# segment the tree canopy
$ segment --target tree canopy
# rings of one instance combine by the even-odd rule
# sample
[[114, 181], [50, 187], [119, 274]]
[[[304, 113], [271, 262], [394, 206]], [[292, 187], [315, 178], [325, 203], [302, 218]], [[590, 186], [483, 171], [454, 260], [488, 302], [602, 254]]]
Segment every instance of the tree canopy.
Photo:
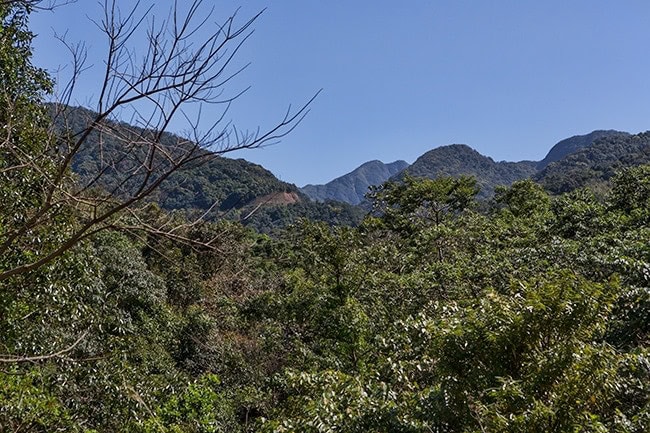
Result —
[[[607, 189], [578, 189], [554, 196], [530, 179], [497, 189], [493, 200], [478, 205], [478, 180], [469, 177], [409, 178], [384, 184], [369, 195], [374, 208], [354, 227], [296, 218], [292, 225], [269, 236], [231, 220], [196, 218], [190, 213], [174, 212], [137, 197], [151, 186], [134, 167], [151, 169], [149, 180], [180, 173], [153, 156], [144, 166], [132, 137], [151, 137], [143, 127], [119, 136], [125, 161], [100, 162], [99, 174], [117, 170], [105, 184], [69, 168], [77, 152], [69, 153], [76, 136], [58, 128], [42, 99], [53, 86], [46, 73], [32, 65], [28, 19], [31, 2], [0, 2], [0, 288], [0, 430], [14, 432], [421, 432], [452, 433], [513, 432], [648, 432], [650, 423], [650, 165], [623, 168], [608, 178]], [[333, 219], [354, 217], [351, 211], [328, 204]], [[153, 140], [145, 146], [150, 153], [168, 151], [167, 142]], [[256, 216], [270, 221], [287, 208], [274, 207]], [[96, 118], [89, 125], [108, 127], [87, 134], [106, 134], [113, 126]], [[183, 156], [195, 145], [175, 142]]]

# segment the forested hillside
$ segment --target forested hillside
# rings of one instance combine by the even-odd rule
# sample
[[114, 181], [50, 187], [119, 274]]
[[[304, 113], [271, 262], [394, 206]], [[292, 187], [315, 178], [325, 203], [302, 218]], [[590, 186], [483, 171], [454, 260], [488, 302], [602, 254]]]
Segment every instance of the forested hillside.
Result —
[[[268, 218], [259, 225], [277, 229], [272, 237], [230, 220], [157, 205], [165, 180], [178, 178], [173, 187], [182, 188], [195, 163], [214, 161], [197, 143], [141, 129], [134, 140], [105, 120], [112, 112], [101, 110], [82, 132], [55, 125], [44, 99], [54, 86], [48, 74], [31, 64], [31, 34], [28, 28], [29, 2], [0, 2], [0, 144], [0, 432], [236, 432], [398, 432], [421, 433], [601, 432], [646, 433], [650, 429], [650, 164], [619, 168], [596, 193], [589, 186], [553, 195], [531, 179], [496, 188], [493, 199], [479, 203], [480, 185], [474, 177], [445, 175], [430, 179], [407, 176], [372, 189], [372, 211], [355, 227], [295, 219], [281, 231], [272, 221], [291, 219], [290, 207], [306, 205], [288, 190], [279, 198], [267, 196], [248, 204], [265, 210], [244, 215], [243, 219]], [[620, 148], [646, 149], [646, 135], [621, 140]], [[353, 215], [335, 203], [326, 203], [333, 219]], [[502, 165], [476, 158], [477, 167], [497, 173]], [[104, 154], [105, 145], [115, 147], [112, 158]], [[97, 132], [107, 140], [86, 140]], [[174, 89], [187, 91], [187, 82]]]
[[538, 163], [537, 168], [542, 170], [552, 163], [561, 160], [573, 153], [579, 151], [592, 145], [597, 141], [603, 138], [618, 137], [622, 137], [630, 135], [629, 133], [612, 130], [597, 130], [588, 134], [575, 136], [562, 140], [553, 146], [543, 160]]
[[528, 178], [536, 172], [536, 163], [531, 161], [513, 162], [495, 162], [490, 158], [482, 155], [468, 146], [456, 144], [437, 148], [422, 155], [410, 166], [406, 169], [404, 173], [414, 177], [434, 178], [444, 176], [474, 176], [478, 181], [480, 189], [480, 198], [487, 198], [492, 196], [495, 187], [502, 185], [510, 185], [515, 181]]
[[[232, 159], [216, 155], [201, 159], [197, 163], [185, 165], [170, 175], [150, 197], [164, 209], [196, 209], [205, 211], [216, 203], [220, 211], [243, 207], [259, 197], [274, 193], [288, 192], [295, 193], [298, 189], [293, 185], [278, 180], [272, 173], [260, 166], [241, 159]], [[128, 169], [122, 148], [125, 142], [134, 142], [143, 136], [154, 133], [122, 122], [109, 122], [104, 125], [104, 130], [94, 130], [76, 154], [72, 164], [72, 169], [82, 180], [95, 175], [102, 161], [110, 161], [111, 169], [106, 171], [102, 177], [99, 187], [111, 189], [119, 184]], [[59, 130], [75, 135], [84, 130], [94, 121], [98, 113], [79, 107], [59, 107], [52, 106], [51, 110], [56, 113], [54, 119]], [[161, 144], [171, 151], [183, 138], [165, 132], [161, 138]], [[135, 148], [133, 158], [140, 160], [146, 158], [146, 147]], [[122, 188], [136, 188], [139, 182], [127, 182]]]
[[549, 165], [534, 178], [550, 191], [556, 193], [566, 192], [582, 187], [589, 186], [600, 191], [607, 188], [607, 184], [616, 172], [624, 168], [650, 163], [650, 133], [646, 132], [634, 135], [626, 134], [615, 134], [597, 140], [590, 146], [582, 148], [560, 160]]
[[[209, 150], [200, 150], [203, 157], [176, 170], [147, 196], [147, 200], [155, 203], [165, 210], [176, 211], [191, 215], [205, 214], [205, 218], [212, 220], [222, 218], [239, 221], [265, 234], [294, 223], [303, 217], [332, 224], [355, 225], [361, 221], [364, 211], [347, 203], [327, 202], [312, 202], [295, 185], [280, 181], [272, 173], [261, 166], [242, 159], [227, 158]], [[130, 176], [133, 166], [146, 158], [147, 147], [128, 149], [133, 154], [125, 154], [124, 142], [136, 142], [154, 133], [122, 122], [105, 121], [101, 129], [92, 131], [71, 161], [71, 169], [79, 179], [79, 183], [92, 182], [99, 172], [97, 186], [118, 195], [131, 195], [139, 188], [142, 175]], [[54, 127], [57, 132], [75, 136], [86, 129], [96, 118], [97, 113], [81, 107], [72, 107], [49, 104], [47, 108], [54, 120]], [[191, 146], [186, 140], [174, 134], [164, 133], [161, 137], [161, 146], [172, 153], [179, 142], [183, 146]]]

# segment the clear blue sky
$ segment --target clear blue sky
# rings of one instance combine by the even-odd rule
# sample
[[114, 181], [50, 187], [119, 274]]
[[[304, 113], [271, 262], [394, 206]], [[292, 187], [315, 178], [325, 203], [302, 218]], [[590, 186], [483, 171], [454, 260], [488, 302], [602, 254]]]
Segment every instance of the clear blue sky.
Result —
[[[638, 132], [650, 129], [650, 3], [646, 0], [445, 0], [433, 1], [253, 0], [244, 2], [214, 1], [217, 17], [226, 17], [239, 5], [242, 19], [267, 6], [238, 60], [253, 63], [233, 84], [235, 88], [253, 85], [229, 114], [239, 126], [253, 128], [271, 124], [282, 115], [288, 104], [300, 105], [319, 89], [324, 89], [306, 120], [277, 146], [235, 154], [263, 165], [281, 179], [301, 186], [307, 183], [324, 183], [349, 171], [367, 160], [379, 159], [387, 163], [400, 158], [412, 163], [421, 153], [444, 144], [464, 143], [497, 160], [542, 159], [551, 146], [561, 139], [603, 128]], [[66, 55], [51, 34], [68, 31], [68, 40], [88, 43], [91, 63], [99, 66], [106, 43], [87, 17], [98, 17], [101, 11], [96, 2], [80, 0], [74, 5], [33, 15], [32, 28], [37, 34], [35, 63], [50, 70], [66, 63]], [[96, 94], [98, 69], [90, 69], [75, 98], [82, 105]], [[156, 9], [165, 14], [172, 2], [158, 0]]]

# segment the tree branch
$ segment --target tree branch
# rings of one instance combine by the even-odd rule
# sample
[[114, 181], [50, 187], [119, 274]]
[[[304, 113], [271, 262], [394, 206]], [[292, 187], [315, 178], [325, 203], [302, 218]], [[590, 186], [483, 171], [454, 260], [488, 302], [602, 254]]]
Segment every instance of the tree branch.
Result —
[[34, 362], [46, 360], [61, 357], [75, 349], [86, 337], [89, 332], [88, 330], [81, 334], [74, 343], [64, 349], [57, 351], [57, 352], [45, 355], [27, 356], [19, 356], [4, 354], [0, 354], [0, 363], [11, 363]]
[[[224, 96], [225, 86], [247, 66], [234, 68], [234, 58], [252, 33], [252, 25], [264, 11], [259, 12], [241, 24], [236, 24], [236, 13], [230, 16], [204, 39], [199, 38], [210, 22], [213, 7], [203, 14], [203, 0], [193, 0], [182, 15], [175, 2], [166, 20], [157, 21], [151, 8], [139, 12], [139, 1], [122, 15], [115, 0], [104, 0], [104, 19], [95, 23], [107, 39], [107, 49], [96, 113], [91, 113], [81, 126], [72, 122], [70, 117], [75, 109], [68, 107], [79, 76], [87, 70], [85, 46], [67, 43], [64, 36], [59, 38], [72, 54], [73, 77], [63, 89], [63, 105], [54, 105], [54, 119], [59, 129], [50, 131], [51, 144], [45, 145], [50, 157], [43, 164], [55, 162], [54, 169], [29, 159], [29, 147], [19, 165], [2, 168], [2, 172], [29, 170], [39, 173], [44, 185], [43, 198], [24, 218], [4, 227], [0, 239], [0, 255], [12, 249], [30, 249], [30, 261], [0, 271], [0, 281], [34, 270], [55, 260], [90, 234], [113, 226], [125, 210], [132, 210], [175, 172], [190, 165], [199, 164], [232, 151], [257, 148], [273, 144], [290, 132], [304, 119], [319, 91], [295, 112], [289, 107], [281, 120], [267, 130], [242, 131], [225, 119], [230, 106], [245, 90], [237, 92], [232, 96]], [[56, 217], [74, 208], [77, 226], [66, 229], [63, 239], [53, 246], [34, 249], [32, 239], [38, 232], [55, 230]], [[76, 177], [71, 174], [73, 163], [82, 152], [98, 155], [93, 168]], [[200, 131], [202, 104], [223, 105], [221, 112], [205, 131]], [[190, 137], [173, 139], [166, 131], [180, 114], [190, 127]], [[133, 128], [117, 122], [125, 108], [132, 112]], [[148, 44], [145, 54], [138, 57], [133, 48], [143, 35]], [[40, 1], [5, 2], [0, 3], [36, 7], [46, 6]], [[198, 107], [198, 115], [192, 119], [184, 108], [195, 103]], [[145, 230], [160, 233], [162, 229], [148, 226]], [[177, 236], [173, 228], [167, 228], [170, 238]]]

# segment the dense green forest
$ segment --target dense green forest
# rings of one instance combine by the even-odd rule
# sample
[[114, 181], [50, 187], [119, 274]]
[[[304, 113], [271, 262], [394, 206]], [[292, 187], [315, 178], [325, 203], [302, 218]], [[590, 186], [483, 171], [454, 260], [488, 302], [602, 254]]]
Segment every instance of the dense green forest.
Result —
[[614, 176], [617, 171], [627, 167], [650, 163], [650, 132], [632, 135], [626, 134], [617, 134], [599, 139], [590, 146], [582, 148], [560, 160], [549, 165], [535, 177], [546, 189], [554, 193], [561, 193], [588, 186], [596, 191], [606, 191], [608, 180]]
[[[45, 72], [32, 65], [28, 12], [23, 2], [0, 2], [0, 327], [0, 431], [15, 432], [615, 432], [650, 432], [650, 164], [624, 168], [599, 179], [597, 192], [584, 187], [553, 195], [531, 179], [496, 188], [493, 199], [478, 203], [479, 183], [472, 177], [424, 179], [407, 176], [373, 189], [369, 196], [373, 209], [354, 227], [295, 218], [291, 226], [268, 235], [225, 218], [195, 219], [193, 214], [159, 206], [128, 183], [149, 186], [137, 173], [112, 183], [91, 182], [92, 188], [79, 188], [92, 176], [71, 170], [74, 133], [54, 125], [44, 98], [54, 84]], [[167, 170], [169, 162], [143, 164], [136, 152], [123, 152], [124, 159], [106, 166], [120, 174], [131, 170], [127, 157], [137, 158], [136, 166]], [[287, 216], [283, 206], [272, 206], [257, 215], [260, 228]], [[347, 213], [331, 203], [333, 218]]]

